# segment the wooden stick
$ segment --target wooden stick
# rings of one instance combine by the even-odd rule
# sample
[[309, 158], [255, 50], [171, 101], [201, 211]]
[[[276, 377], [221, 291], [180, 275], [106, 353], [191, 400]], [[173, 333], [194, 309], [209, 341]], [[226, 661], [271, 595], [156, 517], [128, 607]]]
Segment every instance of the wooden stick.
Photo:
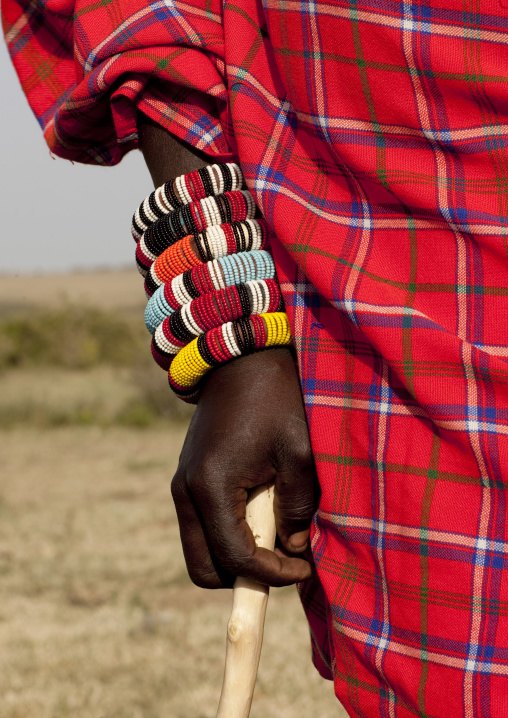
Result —
[[[238, 577], [233, 588], [233, 606], [228, 625], [225, 671], [217, 718], [248, 718], [256, 680], [263, 637], [263, 631], [269, 588], [249, 580]], [[252, 531], [258, 546], [273, 550], [276, 536], [275, 520], [273, 508], [274, 490], [273, 485], [262, 485], [252, 493], [247, 504], [246, 519]]]

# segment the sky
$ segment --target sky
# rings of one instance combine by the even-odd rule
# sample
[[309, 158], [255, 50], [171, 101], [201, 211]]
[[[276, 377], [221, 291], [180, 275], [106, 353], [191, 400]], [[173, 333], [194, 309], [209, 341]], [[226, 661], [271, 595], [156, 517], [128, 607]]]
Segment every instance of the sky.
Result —
[[0, 107], [0, 202], [2, 221], [2, 237], [0, 257], [0, 274], [30, 273], [134, 266], [134, 243], [130, 233], [130, 221], [135, 208], [154, 187], [140, 152], [132, 151], [116, 167], [98, 167], [75, 164], [58, 158], [52, 159], [39, 126], [23, 94], [4, 42], [0, 40], [0, 86], [3, 92]]

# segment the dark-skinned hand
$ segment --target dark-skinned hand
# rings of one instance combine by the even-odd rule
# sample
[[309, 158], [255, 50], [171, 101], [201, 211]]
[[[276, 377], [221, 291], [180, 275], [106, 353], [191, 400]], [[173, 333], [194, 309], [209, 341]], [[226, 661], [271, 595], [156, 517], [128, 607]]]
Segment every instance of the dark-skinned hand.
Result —
[[[309, 526], [315, 507], [314, 468], [303, 404], [295, 362], [289, 349], [267, 350], [235, 360], [211, 373], [206, 382], [186, 438], [172, 486], [187, 568], [194, 583], [207, 589], [233, 585], [235, 576], [243, 576], [271, 586], [283, 586], [308, 579], [312, 572], [311, 564], [298, 554], [308, 555]], [[245, 520], [246, 499], [249, 491], [257, 485], [275, 481], [275, 509], [277, 532], [282, 550], [274, 552], [256, 546], [253, 536]]]

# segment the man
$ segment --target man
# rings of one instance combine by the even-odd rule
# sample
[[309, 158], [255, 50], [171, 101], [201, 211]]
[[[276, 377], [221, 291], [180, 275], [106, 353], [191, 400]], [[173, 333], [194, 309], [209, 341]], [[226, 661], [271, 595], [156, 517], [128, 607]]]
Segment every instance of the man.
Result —
[[[186, 560], [192, 580], [205, 587], [229, 585], [238, 574], [276, 585], [308, 580], [312, 572], [304, 557], [314, 505], [313, 458], [320, 490], [319, 507], [312, 520], [311, 540], [316, 576], [303, 584], [302, 597], [311, 625], [315, 662], [322, 675], [334, 679], [337, 694], [351, 716], [487, 717], [505, 715], [508, 671], [506, 492], [508, 412], [506, 237], [506, 182], [508, 18], [502, 0], [434, 0], [406, 4], [375, 0], [153, 2], [114, 0], [104, 4], [51, 0], [42, 7], [4, 0], [6, 37], [19, 75], [53, 152], [76, 161], [114, 164], [139, 141], [156, 184], [210, 161], [238, 160], [259, 207], [278, 237], [272, 247], [295, 342], [299, 379], [290, 350], [276, 349], [239, 359], [215, 371], [206, 382], [173, 485]], [[279, 539], [284, 550], [274, 553], [257, 550], [243, 519], [245, 489], [272, 478], [276, 480]]]

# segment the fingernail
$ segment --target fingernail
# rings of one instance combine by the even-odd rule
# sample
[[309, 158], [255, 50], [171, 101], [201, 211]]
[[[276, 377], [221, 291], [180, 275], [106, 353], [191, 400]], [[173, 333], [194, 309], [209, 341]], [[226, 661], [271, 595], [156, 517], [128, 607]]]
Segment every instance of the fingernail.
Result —
[[290, 537], [288, 542], [290, 547], [295, 550], [299, 551], [303, 550], [307, 547], [308, 539], [309, 534], [308, 531], [303, 531], [294, 534]]

